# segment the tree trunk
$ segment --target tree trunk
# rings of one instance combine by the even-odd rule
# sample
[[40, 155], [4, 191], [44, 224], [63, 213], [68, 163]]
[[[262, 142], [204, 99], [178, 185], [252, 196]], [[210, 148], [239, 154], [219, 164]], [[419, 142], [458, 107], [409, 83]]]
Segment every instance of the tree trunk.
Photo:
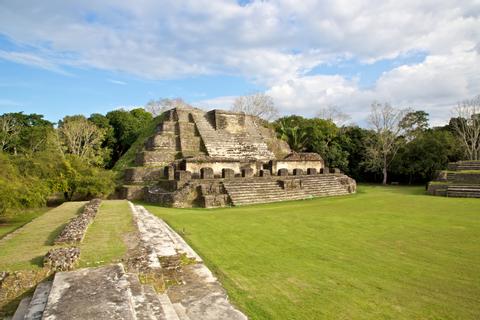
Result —
[[383, 166], [383, 180], [382, 184], [385, 185], [387, 184], [387, 160], [385, 156]]

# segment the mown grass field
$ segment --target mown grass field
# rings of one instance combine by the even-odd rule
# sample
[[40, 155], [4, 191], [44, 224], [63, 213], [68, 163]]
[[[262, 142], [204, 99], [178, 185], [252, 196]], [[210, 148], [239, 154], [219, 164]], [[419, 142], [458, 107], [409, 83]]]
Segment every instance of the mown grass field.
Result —
[[43, 257], [53, 247], [53, 242], [55, 238], [61, 231], [67, 222], [79, 213], [85, 202], [70, 202], [65, 203], [58, 207], [48, 211], [16, 231], [14, 234], [6, 235], [0, 242], [0, 270], [5, 271], [38, 269], [42, 267]]
[[[61, 232], [68, 221], [82, 211], [85, 202], [67, 202], [56, 208], [48, 211], [16, 231], [0, 240], [0, 271], [29, 270], [34, 270], [42, 268], [44, 255], [51, 249], [56, 247], [53, 242], [57, 235]], [[94, 221], [89, 227], [85, 237], [80, 246], [81, 252], [79, 267], [96, 266], [120, 261], [127, 249], [124, 240], [125, 235], [134, 230], [133, 220], [127, 200], [113, 200], [111, 201], [103, 201], [99, 211]]]
[[148, 209], [165, 220], [187, 239], [220, 278], [232, 299], [252, 319], [480, 319], [480, 199], [461, 199], [426, 196], [422, 187], [396, 187], [360, 186], [358, 194], [351, 196], [211, 210], [193, 209], [170, 209], [147, 205]]
[[49, 210], [51, 209], [46, 207], [44, 208], [40, 208], [24, 210], [14, 215], [10, 215], [5, 217], [0, 218], [0, 239], [6, 235], [6, 234], [10, 233], [26, 224], [32, 220], [38, 217]]

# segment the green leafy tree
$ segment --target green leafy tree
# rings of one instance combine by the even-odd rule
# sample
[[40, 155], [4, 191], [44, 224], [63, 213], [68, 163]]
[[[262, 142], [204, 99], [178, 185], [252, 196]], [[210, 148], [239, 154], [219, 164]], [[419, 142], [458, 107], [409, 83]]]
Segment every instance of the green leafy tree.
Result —
[[108, 119], [110, 124], [113, 128], [115, 141], [115, 146], [112, 153], [112, 163], [114, 163], [127, 151], [153, 119], [150, 113], [141, 108], [140, 108], [129, 111], [123, 110], [117, 110], [109, 112], [106, 116]]
[[89, 163], [97, 165], [103, 164], [107, 151], [101, 147], [105, 137], [105, 129], [100, 128], [80, 114], [75, 116], [67, 116], [60, 122], [58, 131], [63, 151], [67, 154], [72, 154]]

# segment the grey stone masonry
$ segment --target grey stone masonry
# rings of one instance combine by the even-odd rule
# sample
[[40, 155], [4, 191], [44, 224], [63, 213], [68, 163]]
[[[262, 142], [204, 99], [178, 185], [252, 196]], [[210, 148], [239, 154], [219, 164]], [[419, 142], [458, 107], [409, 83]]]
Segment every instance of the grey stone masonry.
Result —
[[245, 168], [241, 170], [241, 173], [242, 177], [251, 177], [255, 174], [254, 173], [252, 168]]
[[428, 184], [427, 191], [430, 195], [454, 197], [476, 198], [480, 198], [480, 161], [468, 160], [470, 161], [460, 161], [448, 164], [448, 170], [437, 172], [436, 179]]
[[293, 170], [293, 175], [297, 176], [305, 174], [303, 173], [305, 172], [301, 169], [297, 169], [299, 168]]
[[212, 179], [214, 178], [214, 174], [213, 169], [209, 167], [204, 167], [206, 168], [201, 168], [200, 172], [201, 174], [201, 179]]
[[270, 170], [260, 170], [260, 177], [270, 177], [271, 175]]
[[288, 169], [282, 168], [283, 169], [279, 169], [278, 172], [278, 176], [288, 176]]
[[222, 178], [227, 179], [231, 179], [235, 178], [235, 173], [233, 169], [225, 168], [223, 169], [222, 170]]
[[316, 175], [318, 173], [316, 168], [308, 168], [307, 170], [307, 174], [310, 175]]

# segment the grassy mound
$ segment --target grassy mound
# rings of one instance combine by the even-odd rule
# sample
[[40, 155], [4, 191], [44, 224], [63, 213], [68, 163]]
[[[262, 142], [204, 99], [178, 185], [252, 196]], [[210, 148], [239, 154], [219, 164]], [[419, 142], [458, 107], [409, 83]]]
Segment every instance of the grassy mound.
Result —
[[144, 147], [144, 145], [148, 138], [155, 134], [157, 126], [163, 121], [163, 116], [161, 115], [155, 118], [154, 118], [150, 125], [145, 128], [136, 140], [129, 149], [115, 164], [112, 170], [118, 171], [122, 171], [129, 167], [135, 166], [135, 159], [138, 152], [141, 152]]
[[146, 206], [154, 213], [163, 218], [187, 239], [221, 280], [233, 301], [253, 319], [480, 319], [480, 283], [478, 273], [480, 261], [480, 200], [426, 196], [421, 187], [390, 187], [360, 186], [358, 194], [350, 196], [210, 210], [198, 209], [174, 209]]

